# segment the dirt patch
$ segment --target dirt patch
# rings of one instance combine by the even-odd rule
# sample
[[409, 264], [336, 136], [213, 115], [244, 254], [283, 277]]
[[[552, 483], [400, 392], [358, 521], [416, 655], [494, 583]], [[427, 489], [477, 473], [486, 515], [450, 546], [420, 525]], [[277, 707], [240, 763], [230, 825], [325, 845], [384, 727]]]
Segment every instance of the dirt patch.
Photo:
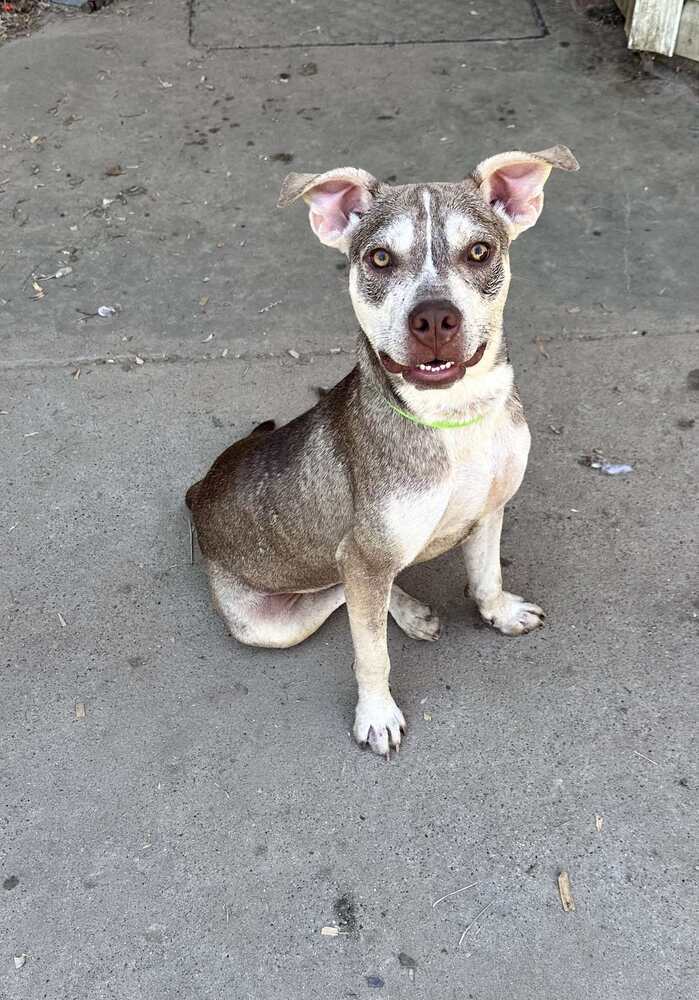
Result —
[[0, 43], [14, 38], [28, 35], [42, 24], [48, 14], [68, 16], [86, 12], [91, 13], [112, 2], [112, 0], [86, 0], [81, 7], [64, 5], [48, 2], [48, 0], [0, 0]]
[[22, 35], [28, 34], [36, 27], [44, 13], [52, 6], [42, 0], [0, 0], [0, 42]]

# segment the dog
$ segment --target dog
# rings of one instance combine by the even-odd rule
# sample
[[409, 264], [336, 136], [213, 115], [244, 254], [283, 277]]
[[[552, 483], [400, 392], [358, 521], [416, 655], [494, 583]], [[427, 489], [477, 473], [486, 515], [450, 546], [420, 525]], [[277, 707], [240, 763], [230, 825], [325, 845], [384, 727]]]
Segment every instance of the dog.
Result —
[[405, 567], [436, 557], [458, 545], [462, 546], [468, 589], [484, 620], [507, 636], [523, 635], [543, 624], [542, 608], [502, 589], [500, 539], [504, 507], [521, 486], [531, 442], [503, 335], [503, 312], [510, 280], [509, 243], [536, 222], [543, 206], [543, 188], [553, 167], [576, 171], [579, 165], [569, 149], [561, 145], [535, 153], [512, 151], [487, 158], [461, 183], [389, 185], [358, 168], [341, 168], [318, 174], [289, 174], [283, 182], [279, 203], [283, 207], [301, 198], [308, 204], [310, 225], [319, 240], [349, 257], [349, 293], [360, 328], [356, 367], [311, 409], [277, 430], [271, 420], [228, 448], [186, 494], [215, 605], [235, 640], [254, 646], [286, 648], [306, 640], [340, 605], [347, 604], [358, 693], [353, 732], [357, 742], [388, 758], [400, 745], [406, 722], [390, 691], [387, 616], [414, 639], [437, 640], [441, 625], [432, 610], [404, 592], [394, 580]]

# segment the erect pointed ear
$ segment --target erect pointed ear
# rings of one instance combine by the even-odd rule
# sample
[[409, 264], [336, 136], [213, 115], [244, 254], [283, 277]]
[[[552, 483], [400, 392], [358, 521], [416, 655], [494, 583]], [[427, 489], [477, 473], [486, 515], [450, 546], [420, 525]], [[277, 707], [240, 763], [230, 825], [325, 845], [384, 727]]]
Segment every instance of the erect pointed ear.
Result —
[[284, 207], [302, 196], [309, 206], [309, 219], [311, 227], [321, 242], [346, 253], [349, 249], [351, 234], [361, 216], [368, 212], [380, 183], [368, 172], [352, 167], [334, 169], [319, 175], [290, 173], [283, 182], [278, 204]]
[[553, 167], [571, 171], [579, 170], [579, 165], [569, 148], [559, 145], [536, 153], [516, 151], [499, 154], [484, 161], [477, 167], [472, 176], [476, 182], [484, 199], [504, 221], [511, 239], [515, 239], [519, 233], [535, 224], [543, 207], [543, 187]]

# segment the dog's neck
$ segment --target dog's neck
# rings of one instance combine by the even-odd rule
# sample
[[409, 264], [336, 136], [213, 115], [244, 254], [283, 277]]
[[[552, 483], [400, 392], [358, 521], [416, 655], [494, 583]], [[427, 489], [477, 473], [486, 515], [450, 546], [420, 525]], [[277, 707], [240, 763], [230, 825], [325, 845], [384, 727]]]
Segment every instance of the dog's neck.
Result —
[[503, 333], [501, 328], [496, 335], [491, 335], [485, 353], [476, 367], [467, 370], [462, 378], [451, 386], [441, 389], [420, 389], [408, 383], [400, 376], [391, 376], [386, 372], [365, 334], [360, 332], [358, 347], [359, 368], [363, 383], [384, 397], [389, 405], [403, 409], [422, 422], [429, 423], [468, 421], [478, 416], [493, 413], [503, 408], [513, 392], [513, 370], [509, 360]]

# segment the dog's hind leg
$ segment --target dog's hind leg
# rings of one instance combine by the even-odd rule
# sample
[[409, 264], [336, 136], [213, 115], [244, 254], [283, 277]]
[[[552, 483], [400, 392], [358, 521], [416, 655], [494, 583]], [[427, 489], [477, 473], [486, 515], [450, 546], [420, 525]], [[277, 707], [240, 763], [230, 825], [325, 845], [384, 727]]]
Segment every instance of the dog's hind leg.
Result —
[[394, 583], [392, 587], [389, 608], [389, 612], [398, 626], [408, 635], [416, 639], [432, 641], [440, 638], [441, 624], [439, 618], [433, 613], [431, 608], [412, 597]]
[[211, 563], [208, 567], [211, 592], [214, 605], [225, 621], [232, 636], [243, 644], [271, 648], [287, 648], [301, 642], [315, 632], [335, 610], [343, 604], [345, 600], [342, 584], [313, 593], [265, 594], [255, 592]]

